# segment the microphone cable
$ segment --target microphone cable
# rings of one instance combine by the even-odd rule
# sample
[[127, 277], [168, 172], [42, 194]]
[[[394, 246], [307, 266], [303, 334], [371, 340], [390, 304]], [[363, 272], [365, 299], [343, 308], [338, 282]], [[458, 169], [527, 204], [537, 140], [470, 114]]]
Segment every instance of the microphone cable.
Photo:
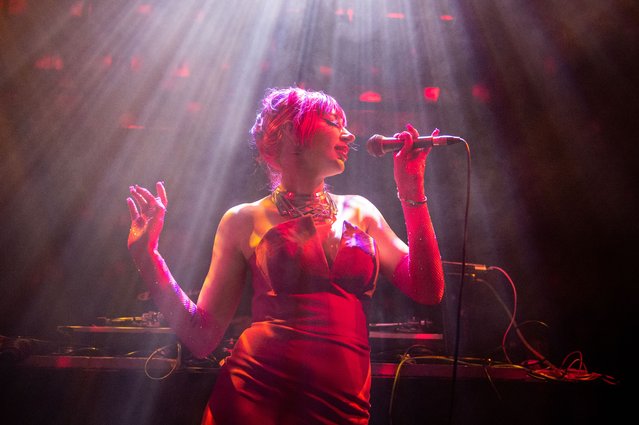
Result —
[[461, 270], [455, 321], [455, 329], [454, 350], [451, 381], [451, 397], [449, 411], [449, 424], [453, 424], [453, 416], [455, 408], [456, 396], [456, 387], [459, 358], [460, 335], [461, 321], [462, 298], [466, 272], [466, 253], [469, 215], [471, 183], [471, 157], [469, 144], [463, 139], [461, 139], [466, 149], [467, 156], [466, 201], [464, 216]]

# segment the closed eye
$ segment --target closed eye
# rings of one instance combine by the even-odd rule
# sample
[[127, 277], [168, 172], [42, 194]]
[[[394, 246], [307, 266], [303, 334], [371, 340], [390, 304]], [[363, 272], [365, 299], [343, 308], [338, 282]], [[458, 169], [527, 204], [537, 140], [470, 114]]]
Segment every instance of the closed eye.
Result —
[[324, 118], [324, 121], [328, 124], [337, 128], [341, 128], [341, 126], [338, 122], [330, 120], [331, 119]]

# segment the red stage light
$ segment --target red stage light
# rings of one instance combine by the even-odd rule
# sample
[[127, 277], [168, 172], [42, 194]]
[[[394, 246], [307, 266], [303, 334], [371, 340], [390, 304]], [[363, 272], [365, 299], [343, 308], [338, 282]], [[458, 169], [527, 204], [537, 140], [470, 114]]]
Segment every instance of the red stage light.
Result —
[[71, 5], [70, 11], [70, 15], [76, 17], [82, 17], [84, 13], [84, 2], [80, 1], [78, 1]]
[[341, 8], [336, 10], [335, 14], [339, 16], [343, 15], [347, 15], [349, 23], [350, 22], [352, 22], [354, 13], [353, 10], [354, 9], [341, 9]]
[[445, 21], [453, 21], [454, 19], [455, 18], [451, 15], [441, 15], [440, 18], [440, 20]]
[[332, 67], [326, 66], [321, 66], [320, 65], [319, 70], [322, 75], [329, 76], [333, 74], [333, 70]]
[[190, 77], [190, 69], [188, 65], [186, 64], [181, 64], [176, 70], [175, 74], [177, 77], [186, 78]]
[[193, 101], [187, 104], [187, 111], [194, 114], [198, 113], [202, 110], [203, 106], [202, 103]]
[[386, 17], [390, 19], [404, 19], [405, 17], [405, 15], [403, 13], [399, 12], [391, 12], [386, 14]]
[[138, 56], [132, 56], [130, 62], [130, 66], [132, 71], [136, 72], [140, 70], [142, 65], [142, 61], [140, 57]]
[[50, 70], [54, 70], [59, 71], [64, 68], [64, 62], [60, 55], [55, 54], [53, 55], [49, 55], [41, 57], [37, 59], [34, 65], [36, 69]]
[[119, 124], [121, 128], [132, 129], [139, 130], [144, 129], [144, 126], [136, 123], [137, 119], [135, 115], [129, 112], [125, 112], [120, 116], [119, 120]]
[[379, 93], [372, 91], [365, 91], [360, 94], [359, 99], [361, 102], [372, 103], [379, 103], [382, 101], [382, 97]]
[[7, 10], [9, 15], [19, 15], [25, 13], [25, 12], [27, 8], [27, 0], [9, 0], [7, 3]]
[[486, 103], [490, 101], [491, 95], [491, 94], [488, 88], [484, 85], [480, 83], [476, 84], [472, 87], [472, 94], [474, 98], [478, 101], [482, 103]]
[[440, 94], [441, 91], [439, 87], [425, 87], [423, 91], [423, 94], [426, 101], [431, 103], [435, 103], [438, 101]]
[[112, 55], [105, 55], [102, 59], [102, 64], [104, 68], [109, 68], [111, 67], [113, 62], [113, 59]]
[[149, 15], [152, 11], [152, 5], [147, 3], [148, 4], [143, 4], [139, 5], [137, 9], [138, 13], [145, 15]]

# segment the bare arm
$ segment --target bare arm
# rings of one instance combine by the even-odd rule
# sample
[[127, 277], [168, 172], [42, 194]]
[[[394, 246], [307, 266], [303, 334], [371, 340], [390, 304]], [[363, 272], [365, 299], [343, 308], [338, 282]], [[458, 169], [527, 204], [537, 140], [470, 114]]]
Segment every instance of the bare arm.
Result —
[[236, 233], [228, 230], [234, 226], [233, 221], [237, 221], [237, 215], [229, 212], [225, 215], [219, 225], [215, 240], [210, 268], [206, 278], [197, 305], [192, 301], [179, 286], [158, 250], [159, 238], [163, 226], [167, 202], [166, 193], [162, 184], [158, 183], [156, 187], [158, 194], [157, 198], [144, 188], [137, 186], [131, 188], [131, 198], [127, 199], [132, 221], [128, 242], [129, 250], [145, 283], [149, 289], [157, 306], [167, 319], [179, 338], [193, 354], [199, 357], [205, 357], [218, 345], [240, 301], [245, 275], [245, 261], [238, 247]]

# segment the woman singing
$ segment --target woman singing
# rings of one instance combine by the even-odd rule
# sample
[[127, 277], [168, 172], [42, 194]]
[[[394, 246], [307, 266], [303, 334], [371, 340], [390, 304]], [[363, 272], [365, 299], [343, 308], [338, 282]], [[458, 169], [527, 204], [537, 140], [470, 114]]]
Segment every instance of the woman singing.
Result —
[[131, 197], [127, 199], [132, 222], [128, 242], [129, 250], [156, 304], [180, 339], [194, 356], [205, 357], [218, 346], [239, 304], [246, 276], [250, 272], [252, 287], [252, 324], [242, 333], [218, 375], [213, 392], [205, 410], [202, 424], [226, 425], [367, 424], [369, 419], [370, 355], [365, 307], [373, 294], [379, 271], [411, 299], [423, 304], [436, 304], [443, 298], [444, 282], [440, 254], [427, 206], [423, 183], [428, 149], [412, 149], [419, 132], [411, 126], [396, 135], [405, 145], [394, 157], [394, 175], [405, 218], [408, 244], [399, 239], [373, 204], [359, 195], [337, 195], [326, 190], [325, 178], [343, 173], [354, 137], [346, 128], [346, 116], [337, 101], [324, 93], [294, 88], [268, 90], [251, 131], [260, 158], [270, 173], [273, 192], [257, 201], [236, 206], [225, 212], [216, 233], [210, 266], [196, 304], [181, 290], [159, 252], [158, 245], [168, 201], [163, 183], [156, 183], [156, 195], [137, 185], [130, 188]]

